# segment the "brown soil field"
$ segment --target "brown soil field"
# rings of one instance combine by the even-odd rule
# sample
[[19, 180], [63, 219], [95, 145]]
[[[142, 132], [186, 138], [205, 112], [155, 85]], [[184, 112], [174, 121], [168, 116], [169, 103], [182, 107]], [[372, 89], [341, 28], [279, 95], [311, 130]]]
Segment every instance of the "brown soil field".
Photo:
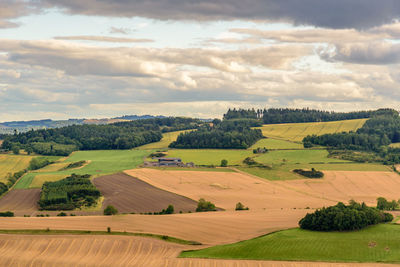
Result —
[[395, 200], [399, 199], [400, 183], [400, 176], [393, 172], [371, 172], [349, 171], [325, 171], [325, 177], [322, 179], [308, 179], [284, 181], [275, 182], [284, 185], [288, 188], [308, 194], [318, 195], [322, 198], [333, 199], [346, 202], [351, 199], [353, 199], [359, 202], [364, 202], [371, 206], [375, 206], [377, 197], [384, 197], [390, 200]]
[[289, 209], [274, 209], [276, 210], [257, 211], [242, 211], [238, 212], [232, 211], [197, 213], [178, 214], [170, 215], [137, 215], [97, 216], [49, 217], [32, 217], [28, 218], [22, 217], [1, 218], [0, 223], [0, 229], [44, 229], [48, 228], [56, 230], [91, 230], [104, 231], [109, 227], [115, 231], [123, 231], [139, 233], [151, 233], [171, 236], [187, 240], [192, 240], [200, 242], [206, 245], [213, 245], [227, 243], [232, 243], [252, 238], [278, 230], [287, 228], [296, 227], [298, 222], [305, 214], [309, 210]]
[[112, 205], [117, 208], [119, 212], [128, 213], [133, 212], [137, 213], [152, 212], [159, 212], [170, 204], [174, 205], [175, 212], [184, 211], [182, 212], [195, 211], [198, 203], [186, 197], [162, 190], [138, 179], [122, 173], [119, 174], [109, 175], [97, 178], [93, 181], [95, 185], [101, 192], [105, 199], [102, 206]]
[[[281, 267], [286, 266], [290, 267], [309, 266], [313, 267], [320, 266], [361, 266], [372, 266], [369, 264], [354, 264], [332, 263], [308, 262], [295, 262], [232, 260], [190, 259], [181, 259], [177, 258], [181, 250], [188, 249], [192, 249], [192, 247], [169, 243], [154, 239], [138, 237], [108, 236], [84, 236], [64, 235], [60, 236], [54, 235], [47, 236], [33, 235], [0, 235], [0, 265], [3, 266], [81, 266], [124, 266], [157, 267], [161, 266], [168, 267], [184, 267], [188, 266], [197, 267], [213, 267], [217, 266], [226, 267], [259, 267], [268, 266]], [[374, 264], [374, 266], [395, 266], [386, 264]]]
[[251, 211], [258, 210], [282, 208], [286, 209], [291, 208], [304, 208], [308, 207], [315, 208], [327, 205], [334, 204], [334, 201], [322, 197], [318, 194], [304, 193], [291, 188], [287, 188], [284, 184], [280, 184], [264, 179], [252, 176], [244, 173], [211, 172], [173, 171], [163, 171], [143, 168], [126, 171], [127, 174], [138, 178], [154, 186], [177, 194], [184, 195], [195, 200], [202, 198], [212, 202], [217, 206], [227, 210], [235, 210], [236, 203], [240, 202], [249, 207]]
[[39, 199], [41, 189], [13, 189], [5, 195], [0, 199], [0, 211], [11, 211], [15, 212], [17, 216], [30, 215], [36, 212], [38, 209], [37, 203]]
[[188, 172], [182, 171], [162, 171], [151, 169], [136, 169], [125, 172], [159, 188], [195, 199], [204, 198], [227, 210], [233, 210], [237, 202], [241, 202], [252, 210], [280, 208], [319, 208], [323, 206], [335, 204], [339, 201], [347, 202], [351, 199], [365, 202], [369, 205], [376, 205], [376, 198], [381, 197], [398, 200], [400, 188], [400, 176], [393, 172], [371, 172], [349, 171], [325, 171], [324, 179], [304, 179], [280, 181], [270, 181], [243, 173]]

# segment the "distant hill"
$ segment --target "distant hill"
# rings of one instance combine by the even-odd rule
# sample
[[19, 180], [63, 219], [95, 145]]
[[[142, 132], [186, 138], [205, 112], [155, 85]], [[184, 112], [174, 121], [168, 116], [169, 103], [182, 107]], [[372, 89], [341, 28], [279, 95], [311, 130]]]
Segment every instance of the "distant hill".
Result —
[[57, 128], [67, 126], [73, 125], [96, 124], [98, 125], [103, 124], [108, 124], [117, 122], [130, 121], [142, 119], [157, 118], [164, 118], [164, 116], [140, 115], [126, 115], [119, 117], [114, 118], [92, 119], [79, 119], [57, 120], [46, 119], [42, 120], [20, 121], [16, 121], [6, 122], [0, 123], [0, 134], [10, 134], [17, 130], [17, 132], [25, 132], [34, 129], [34, 130], [39, 129]]

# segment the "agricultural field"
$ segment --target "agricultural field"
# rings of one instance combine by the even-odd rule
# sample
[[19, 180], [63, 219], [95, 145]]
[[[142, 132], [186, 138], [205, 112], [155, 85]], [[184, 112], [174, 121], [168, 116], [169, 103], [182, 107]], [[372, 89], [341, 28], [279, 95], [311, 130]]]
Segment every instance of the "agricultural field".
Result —
[[182, 212], [195, 211], [198, 202], [188, 198], [162, 190], [131, 176], [121, 173], [105, 176], [94, 179], [93, 182], [105, 198], [102, 206], [112, 205], [117, 208], [119, 212], [128, 213], [134, 212], [136, 213], [159, 212], [164, 209], [170, 204], [174, 206], [175, 212], [184, 211]]
[[145, 150], [162, 149], [167, 149], [170, 143], [174, 141], [176, 141], [177, 138], [180, 134], [192, 130], [182, 130], [184, 131], [179, 131], [164, 133], [162, 139], [158, 142], [148, 144], [138, 147], [137, 149]]
[[[100, 151], [77, 151], [63, 161], [48, 166], [41, 170], [31, 172], [21, 178], [16, 185], [15, 188], [21, 189], [26, 188], [34, 188], [39, 187], [46, 181], [56, 181], [66, 177], [73, 173], [80, 174], [90, 174], [94, 177], [98, 177], [104, 175], [116, 173], [128, 169], [134, 168], [143, 163], [143, 159], [148, 155], [149, 151], [139, 150], [104, 150]], [[80, 168], [74, 169], [60, 170], [69, 164], [77, 161], [88, 161], [89, 163]]]
[[279, 165], [283, 163], [286, 164], [308, 164], [317, 163], [321, 164], [328, 163], [348, 163], [349, 161], [342, 160], [334, 158], [329, 158], [328, 156], [329, 154], [327, 150], [306, 149], [308, 150], [287, 150], [271, 151], [267, 153], [261, 155], [255, 158], [257, 162], [269, 165]]
[[14, 189], [9, 192], [0, 199], [0, 211], [12, 211], [16, 212], [20, 216], [26, 214], [30, 214], [37, 211], [38, 207], [37, 203], [40, 197], [40, 189]]
[[292, 142], [278, 139], [268, 138], [263, 138], [248, 149], [252, 150], [258, 148], [267, 148], [268, 150], [281, 149], [303, 149], [303, 144], [300, 142]]
[[400, 148], [400, 143], [394, 143], [390, 144], [390, 147], [396, 148]]
[[252, 151], [248, 150], [237, 150], [231, 149], [233, 150], [219, 149], [221, 150], [215, 149], [172, 149], [168, 151], [168, 157], [176, 157], [181, 158], [183, 162], [192, 162], [198, 165], [210, 165], [219, 166], [222, 159], [226, 159], [229, 165], [238, 165], [242, 164], [242, 162], [246, 157], [250, 157], [254, 155]]
[[354, 120], [337, 121], [327, 122], [300, 123], [280, 124], [271, 124], [260, 127], [264, 136], [279, 139], [287, 140], [296, 142], [300, 142], [308, 135], [314, 134], [319, 135], [331, 133], [344, 132], [355, 131], [363, 126], [367, 119], [358, 119]]
[[7, 177], [6, 179], [7, 174], [11, 173], [11, 174], [22, 170], [28, 168], [30, 160], [31, 161], [33, 157], [34, 156], [22, 155], [16, 155], [0, 154], [0, 182], [6, 183], [7, 181]]
[[299, 229], [292, 229], [274, 233], [254, 239], [233, 244], [213, 247], [197, 251], [182, 252], [181, 257], [232, 259], [278, 260], [344, 262], [400, 262], [400, 244], [398, 241], [400, 237], [400, 226], [391, 224], [381, 224], [358, 231], [342, 232], [322, 232], [310, 231]]

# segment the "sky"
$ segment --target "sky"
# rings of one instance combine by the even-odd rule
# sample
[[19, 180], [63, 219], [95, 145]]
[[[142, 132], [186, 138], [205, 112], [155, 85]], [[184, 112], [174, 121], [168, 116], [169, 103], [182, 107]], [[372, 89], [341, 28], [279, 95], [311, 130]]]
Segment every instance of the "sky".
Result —
[[400, 1], [394, 0], [212, 0], [0, 0], [0, 121], [44, 119], [93, 118], [113, 117], [128, 114], [182, 116], [205, 118], [220, 118], [228, 108], [264, 108], [281, 107], [300, 108], [307, 107], [326, 110], [345, 111], [373, 109], [386, 107], [400, 109]]

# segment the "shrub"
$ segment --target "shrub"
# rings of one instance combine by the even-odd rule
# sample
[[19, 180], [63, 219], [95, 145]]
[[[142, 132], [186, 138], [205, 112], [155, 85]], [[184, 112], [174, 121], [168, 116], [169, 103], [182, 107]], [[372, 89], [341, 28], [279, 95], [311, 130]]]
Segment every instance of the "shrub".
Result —
[[378, 198], [377, 199], [377, 209], [382, 210], [394, 210], [398, 209], [399, 205], [399, 203], [394, 200], [393, 200], [390, 202], [385, 199], [386, 198], [380, 197]]
[[384, 222], [389, 222], [394, 219], [391, 214], [382, 212], [375, 208], [368, 207], [365, 203], [360, 204], [352, 200], [347, 206], [341, 202], [334, 206], [329, 207], [316, 210], [314, 213], [308, 214], [299, 221], [300, 228], [317, 231], [335, 231], [358, 230], [370, 225], [372, 225]]
[[14, 217], [14, 213], [10, 211], [6, 211], [8, 212], [0, 212], [0, 217]]
[[244, 206], [241, 202], [238, 202], [236, 205], [236, 206], [235, 210], [239, 211], [240, 210], [249, 210], [249, 208]]
[[198, 203], [198, 205], [196, 209], [196, 212], [214, 211], [216, 211], [216, 208], [214, 204], [208, 201], [205, 201], [205, 199], [201, 198]]
[[113, 206], [112, 205], [108, 205], [104, 210], [104, 212], [103, 210], [104, 215], [110, 216], [108, 215], [114, 215], [118, 214], [118, 210]]
[[223, 167], [227, 167], [228, 165], [228, 161], [226, 159], [222, 159], [221, 162], [220, 166]]
[[31, 170], [35, 170], [40, 169], [48, 165], [53, 163], [53, 161], [51, 161], [44, 157], [36, 157], [38, 158], [34, 158], [30, 161], [28, 169]]
[[303, 176], [310, 178], [322, 178], [324, 176], [323, 172], [315, 170], [313, 167], [311, 171], [308, 170], [298, 169], [292, 171]]
[[64, 212], [60, 212], [60, 213], [56, 215], [58, 216], [66, 216], [68, 215]]

